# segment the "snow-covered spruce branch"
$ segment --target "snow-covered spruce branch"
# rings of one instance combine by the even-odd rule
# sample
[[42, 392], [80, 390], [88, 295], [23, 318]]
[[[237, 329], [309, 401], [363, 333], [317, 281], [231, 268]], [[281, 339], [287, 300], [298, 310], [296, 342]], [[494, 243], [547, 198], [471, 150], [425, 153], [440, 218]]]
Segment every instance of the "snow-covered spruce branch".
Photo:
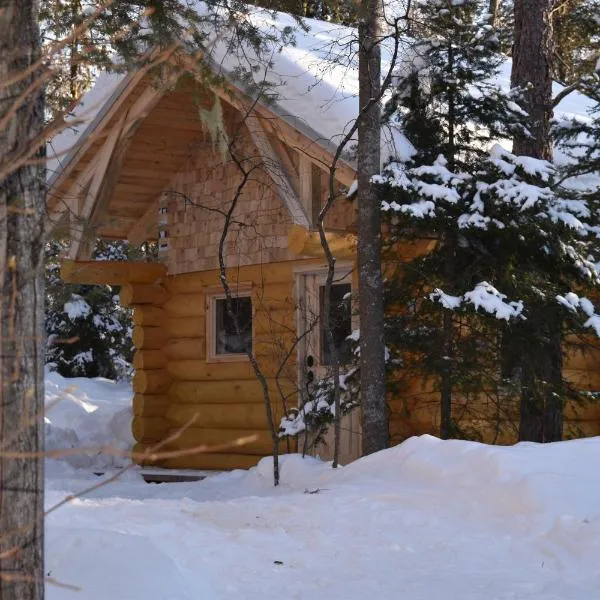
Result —
[[476, 312], [481, 308], [484, 311], [498, 319], [502, 319], [508, 321], [511, 319], [527, 319], [523, 314], [524, 305], [522, 301], [506, 301], [506, 296], [500, 292], [492, 285], [485, 281], [477, 284], [473, 290], [467, 292], [460, 296], [455, 296], [444, 293], [441, 289], [436, 289], [427, 297], [432, 301], [439, 302], [445, 309], [452, 310], [456, 310], [462, 307], [472, 306]]
[[574, 314], [581, 312], [588, 318], [583, 324], [583, 328], [589, 328], [593, 329], [596, 335], [600, 338], [600, 314], [597, 313], [594, 305], [588, 298], [579, 296], [571, 291], [563, 296], [564, 295], [557, 295], [556, 300]]
[[309, 432], [315, 434], [312, 446], [321, 442], [330, 425], [336, 421], [336, 416], [340, 417], [348, 414], [359, 405], [359, 367], [352, 367], [347, 371], [339, 373], [339, 386], [338, 391], [336, 395], [334, 377], [330, 376], [318, 381], [302, 406], [290, 409], [287, 415], [281, 419], [279, 433], [280, 438], [299, 436], [297, 435]]

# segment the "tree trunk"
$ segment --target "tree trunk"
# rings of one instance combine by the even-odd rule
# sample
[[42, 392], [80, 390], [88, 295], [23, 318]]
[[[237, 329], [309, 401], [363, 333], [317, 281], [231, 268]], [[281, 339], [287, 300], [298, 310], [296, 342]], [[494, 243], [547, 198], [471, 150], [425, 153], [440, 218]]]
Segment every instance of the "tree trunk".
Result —
[[515, 24], [511, 79], [511, 86], [525, 88], [525, 109], [529, 113], [532, 139], [521, 136], [514, 138], [513, 152], [518, 155], [525, 155], [548, 160], [552, 160], [552, 145], [549, 133], [552, 114], [552, 79], [553, 35], [551, 11], [555, 0], [515, 0], [514, 5]]
[[[521, 389], [519, 441], [551, 442], [562, 440], [563, 418], [563, 407], [562, 392], [563, 388], [562, 371], [562, 341], [560, 317], [556, 315], [546, 315], [545, 319], [536, 318], [530, 329], [532, 336], [541, 336], [544, 342], [537, 350], [528, 352], [529, 359], [523, 365]], [[521, 351], [527, 341], [526, 335]]]
[[0, 0], [0, 83], [5, 84], [12, 79], [13, 83], [0, 86], [0, 123], [6, 118], [6, 125], [0, 131], [0, 165], [5, 168], [14, 165], [13, 169], [0, 183], [0, 444], [3, 452], [0, 456], [0, 600], [40, 600], [44, 594], [43, 549], [43, 459], [30, 454], [43, 450], [43, 276], [43, 223], [45, 211], [45, 170], [42, 163], [43, 151], [37, 151], [27, 165], [17, 166], [17, 158], [26, 155], [43, 127], [44, 106], [42, 92], [34, 92], [21, 104], [15, 104], [23, 92], [36, 80], [38, 70], [28, 71], [39, 57], [38, 5], [36, 0]]
[[[386, 398], [383, 290], [381, 270], [381, 220], [378, 196], [371, 184], [371, 177], [380, 172], [380, 160], [381, 110], [380, 103], [376, 102], [363, 114], [358, 127], [358, 246], [357, 250], [359, 274], [360, 359], [363, 447], [363, 454], [369, 454], [387, 447], [389, 438], [388, 413]], [[359, 38], [359, 103], [361, 108], [366, 106], [371, 99], [378, 96], [381, 85], [381, 53], [378, 41], [381, 35], [381, 2], [377, 0], [367, 0], [362, 3], [358, 32]]]
[[491, 18], [490, 24], [494, 27], [498, 27], [499, 14], [500, 0], [489, 0], [489, 11]]
[[[511, 86], [525, 89], [525, 109], [530, 115], [531, 138], [519, 136], [514, 138], [513, 152], [518, 155], [524, 155], [552, 161], [552, 141], [550, 135], [550, 120], [552, 116], [552, 76], [553, 44], [552, 11], [554, 0], [515, 0], [514, 7], [515, 24]], [[523, 348], [521, 392], [520, 407], [521, 413], [519, 439], [539, 442], [561, 440], [563, 415], [562, 399], [555, 394], [562, 389], [561, 321], [559, 317], [550, 318], [542, 313], [542, 317], [530, 314], [527, 327], [535, 336], [544, 336], [546, 341], [539, 352], [529, 352]]]
[[440, 408], [440, 439], [448, 439], [452, 437], [454, 430], [452, 418], [452, 375], [453, 359], [452, 355], [453, 329], [452, 316], [451, 311], [445, 309], [443, 320], [444, 354], [443, 360], [445, 361], [443, 369], [441, 381]]

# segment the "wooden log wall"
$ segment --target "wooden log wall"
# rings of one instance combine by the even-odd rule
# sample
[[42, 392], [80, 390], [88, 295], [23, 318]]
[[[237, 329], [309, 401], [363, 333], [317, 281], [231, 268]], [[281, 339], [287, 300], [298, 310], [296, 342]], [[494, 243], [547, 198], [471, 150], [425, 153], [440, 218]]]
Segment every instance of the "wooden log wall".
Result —
[[[393, 443], [399, 443], [410, 436], [426, 434], [439, 435], [440, 417], [440, 395], [431, 383], [414, 378], [408, 381], [400, 379], [395, 390], [388, 398], [390, 409], [390, 436]], [[489, 443], [511, 444], [518, 441], [519, 408], [517, 399], [503, 401], [502, 411], [485, 393], [478, 397], [466, 399], [459, 396], [454, 400], [453, 415], [457, 422], [464, 430], [473, 432], [483, 441]], [[600, 344], [590, 336], [583, 339], [566, 341], [563, 366], [565, 379], [579, 392], [600, 392]], [[600, 435], [600, 403], [590, 397], [589, 401], [570, 400], [565, 404], [563, 434], [566, 439]]]
[[[137, 443], [134, 452], [143, 453], [167, 438], [173, 438], [164, 449], [176, 455], [152, 464], [170, 468], [224, 469], [252, 467], [263, 456], [272, 454], [272, 445], [261, 388], [248, 359], [218, 361], [207, 356], [207, 320], [210, 294], [222, 293], [217, 270], [168, 276], [158, 284], [139, 284], [122, 286], [121, 301], [134, 309], [135, 374], [133, 384], [135, 394], [133, 402], [134, 416], [132, 428]], [[290, 407], [296, 405], [296, 370], [294, 348], [296, 329], [293, 262], [242, 267], [230, 273], [233, 289], [238, 282], [249, 286], [253, 305], [253, 347], [259, 363], [267, 378], [277, 425], [283, 413], [281, 393]], [[217, 451], [190, 454], [189, 450], [204, 445]], [[257, 438], [244, 446], [234, 445], [237, 439], [250, 436]], [[282, 368], [278, 386], [275, 376], [286, 356], [288, 360]]]
[[134, 324], [133, 341], [136, 351], [134, 357], [134, 366], [136, 370], [133, 380], [133, 389], [134, 393], [132, 431], [135, 438], [139, 443], [149, 446], [156, 444], [165, 438], [170, 428], [166, 415], [169, 400], [166, 394], [171, 384], [170, 377], [166, 369], [167, 359], [162, 350], [168, 338], [164, 328], [165, 312], [162, 306], [171, 295], [163, 285], [164, 278], [156, 283], [129, 283], [121, 287], [120, 296], [122, 305], [132, 307]]
[[[207, 356], [207, 300], [212, 293], [221, 293], [219, 273], [215, 270], [168, 276], [163, 272], [140, 269], [135, 281], [122, 285], [121, 302], [134, 309], [135, 368], [132, 429], [137, 442], [134, 452], [143, 453], [169, 437], [169, 444], [162, 449], [174, 453], [169, 458], [153, 463], [163, 467], [210, 469], [247, 468], [272, 451], [261, 388], [247, 360], [216, 361]], [[294, 287], [294, 267], [302, 265], [318, 268], [323, 264], [318, 258], [234, 268], [227, 273], [233, 289], [242, 284], [250, 290], [253, 304], [253, 350], [266, 376], [277, 424], [282, 414], [282, 393], [289, 407], [297, 404], [296, 385], [297, 373], [293, 349], [296, 338], [296, 321]], [[395, 444], [412, 435], [439, 433], [439, 394], [431, 385], [414, 378], [408, 381], [399, 381], [395, 392], [389, 396], [391, 438]], [[518, 408], [516, 404], [496, 421], [494, 404], [483, 395], [467, 402], [458, 398], [455, 402], [455, 415], [462, 426], [475, 432], [486, 442], [511, 443], [517, 440]], [[569, 343], [565, 351], [565, 377], [579, 390], [600, 391], [600, 349], [594, 339]], [[569, 402], [565, 409], [565, 437], [600, 435], [600, 405], [596, 403], [580, 404]], [[130, 270], [109, 264], [100, 267], [86, 264], [84, 270], [75, 269], [69, 277], [73, 280], [90, 277], [88, 271], [101, 279], [105, 276], [97, 272], [110, 270], [110, 277], [132, 278]], [[279, 388], [275, 380], [275, 375], [286, 355]], [[243, 446], [236, 445], [236, 439], [255, 435], [251, 442]], [[191, 453], [198, 445], [213, 449], [207, 452]]]

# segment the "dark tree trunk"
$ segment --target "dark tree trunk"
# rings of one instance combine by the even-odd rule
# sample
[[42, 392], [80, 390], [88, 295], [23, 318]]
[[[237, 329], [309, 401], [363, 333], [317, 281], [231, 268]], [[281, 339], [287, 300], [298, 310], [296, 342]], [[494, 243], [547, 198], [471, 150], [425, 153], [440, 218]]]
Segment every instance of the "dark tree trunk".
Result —
[[443, 360], [444, 361], [442, 375], [440, 411], [440, 437], [443, 439], [449, 439], [452, 435], [454, 431], [452, 416], [452, 398], [453, 384], [452, 380], [453, 358], [453, 337], [454, 339], [452, 312], [449, 310], [444, 310], [443, 323], [443, 349], [444, 353]]
[[519, 439], [523, 441], [550, 442], [562, 440], [563, 421], [562, 340], [560, 318], [556, 315], [548, 315], [546, 319], [537, 319], [533, 326], [537, 329], [532, 335], [541, 336], [544, 342], [536, 351], [527, 352], [529, 358], [524, 363], [521, 394]]
[[[39, 59], [38, 3], [34, 0], [0, 0], [0, 123], [6, 118], [6, 125], [0, 129], [0, 167], [6, 175], [0, 177], [0, 443], [2, 451], [0, 455], [0, 600], [40, 600], [44, 594], [43, 545], [43, 459], [34, 455], [43, 449], [43, 276], [43, 222], [45, 210], [45, 170], [42, 164], [43, 151], [30, 152], [43, 127], [43, 95], [35, 91], [22, 103], [16, 105], [20, 96], [36, 80], [37, 70], [28, 71]], [[17, 161], [27, 156], [33, 159], [18, 167]]]
[[[514, 7], [515, 24], [511, 86], [525, 89], [525, 109], [530, 115], [531, 138], [515, 136], [513, 148], [515, 154], [548, 160], [552, 160], [552, 141], [550, 135], [550, 120], [552, 116], [552, 75], [553, 43], [552, 10], [555, 0], [515, 0]], [[560, 394], [562, 387], [561, 321], [559, 315], [545, 315], [539, 312], [529, 315], [527, 327], [533, 335], [542, 336], [545, 340], [538, 352], [522, 347], [522, 372], [519, 440], [543, 442], [560, 440], [562, 436], [563, 409]]]
[[553, 35], [551, 11], [555, 0], [515, 0], [514, 5], [515, 28], [512, 60], [511, 87], [528, 88], [525, 92], [526, 109], [530, 116], [532, 139], [519, 136], [514, 139], [513, 152], [518, 155], [525, 155], [548, 160], [552, 160], [552, 145], [549, 133], [552, 114], [552, 77]]
[[[363, 114], [358, 127], [358, 247], [357, 251], [359, 272], [360, 356], [363, 449], [365, 455], [387, 447], [389, 438], [388, 413], [386, 398], [383, 290], [381, 268], [381, 221], [378, 197], [371, 183], [371, 177], [380, 172], [380, 158], [381, 112], [380, 103], [376, 102]], [[379, 95], [381, 84], [381, 50], [377, 42], [381, 34], [381, 2], [377, 0], [367, 0], [362, 3], [358, 32], [359, 38], [359, 102], [361, 109]]]

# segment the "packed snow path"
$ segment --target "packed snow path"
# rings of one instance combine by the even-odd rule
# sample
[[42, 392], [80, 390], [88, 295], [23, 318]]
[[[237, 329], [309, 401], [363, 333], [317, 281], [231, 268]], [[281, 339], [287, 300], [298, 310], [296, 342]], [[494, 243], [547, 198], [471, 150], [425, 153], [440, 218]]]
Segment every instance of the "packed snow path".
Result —
[[[525, 444], [503, 448], [423, 436], [335, 471], [323, 463], [295, 455], [284, 458], [282, 486], [272, 488], [270, 459], [265, 459], [255, 469], [218, 475], [197, 483], [150, 485], [143, 483], [138, 473], [128, 472], [124, 480], [108, 486], [53, 513], [47, 523], [47, 571], [59, 581], [82, 587], [80, 593], [48, 585], [48, 600], [79, 598], [90, 600], [143, 600], [298, 599], [357, 600], [374, 599], [449, 600], [544, 599], [592, 600], [600, 597], [600, 438], [546, 445]], [[49, 505], [98, 479], [50, 460], [47, 499]]]

